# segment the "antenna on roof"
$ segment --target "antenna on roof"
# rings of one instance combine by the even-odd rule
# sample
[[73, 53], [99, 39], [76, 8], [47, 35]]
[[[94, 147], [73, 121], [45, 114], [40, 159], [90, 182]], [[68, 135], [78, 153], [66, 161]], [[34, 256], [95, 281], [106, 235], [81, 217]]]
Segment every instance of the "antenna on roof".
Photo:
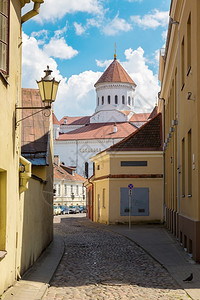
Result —
[[116, 49], [117, 47], [115, 42], [115, 49], [114, 60], [118, 59], [117, 58]]

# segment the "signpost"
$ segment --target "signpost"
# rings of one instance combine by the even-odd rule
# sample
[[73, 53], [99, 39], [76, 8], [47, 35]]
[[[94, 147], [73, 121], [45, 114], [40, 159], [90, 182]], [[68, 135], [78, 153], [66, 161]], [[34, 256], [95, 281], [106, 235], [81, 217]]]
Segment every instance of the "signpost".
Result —
[[135, 187], [131, 184], [128, 185], [129, 191], [129, 229], [131, 229], [131, 203], [132, 189]]

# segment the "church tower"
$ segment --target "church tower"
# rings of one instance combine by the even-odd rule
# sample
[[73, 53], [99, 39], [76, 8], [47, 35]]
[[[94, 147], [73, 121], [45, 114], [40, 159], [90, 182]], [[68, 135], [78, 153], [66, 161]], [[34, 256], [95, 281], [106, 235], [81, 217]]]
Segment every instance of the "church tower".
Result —
[[96, 92], [96, 106], [95, 113], [90, 119], [91, 123], [116, 122], [124, 122], [128, 121], [128, 116], [130, 117], [134, 112], [134, 94], [136, 86], [135, 82], [131, 78], [121, 65], [117, 60], [116, 53], [113, 61], [95, 84]]

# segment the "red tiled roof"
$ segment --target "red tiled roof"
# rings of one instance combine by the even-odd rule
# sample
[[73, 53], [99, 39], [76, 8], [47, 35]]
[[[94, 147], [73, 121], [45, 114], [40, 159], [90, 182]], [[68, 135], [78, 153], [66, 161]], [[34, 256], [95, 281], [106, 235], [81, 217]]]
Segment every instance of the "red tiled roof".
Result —
[[90, 121], [90, 116], [86, 116], [72, 117], [65, 116], [60, 120], [59, 124], [62, 125], [64, 125], [64, 119], [66, 119], [67, 123], [66, 121], [66, 125], [84, 125], [89, 123]]
[[[56, 139], [60, 141], [67, 140], [73, 140], [94, 139], [98, 139], [123, 138], [127, 136], [131, 133], [135, 131], [136, 129], [134, 126], [127, 122], [123, 122], [119, 123], [99, 123], [90, 124], [88, 125], [64, 134], [60, 134], [58, 139]], [[118, 125], [117, 126], [117, 132], [113, 132], [114, 126], [114, 124]]]
[[74, 181], [81, 181], [85, 182], [86, 180], [86, 179], [75, 172], [74, 175], [74, 177], [69, 171], [68, 173], [67, 168], [65, 169], [61, 166], [59, 166], [55, 164], [53, 165], [54, 169], [54, 178], [57, 179], [62, 179]]
[[[50, 122], [49, 121], [49, 117], [45, 117], [42, 112], [32, 115], [34, 113], [38, 111], [34, 109], [26, 109], [21, 111], [21, 118], [26, 118], [27, 116], [31, 116], [21, 122], [21, 130], [22, 128], [21, 140], [22, 154], [29, 153], [29, 154], [42, 153], [47, 153], [48, 144], [49, 126]], [[31, 107], [43, 107], [44, 105], [41, 100], [39, 90], [37, 89], [22, 89], [22, 106]], [[20, 111], [18, 109], [17, 113]]]
[[162, 151], [162, 118], [161, 113], [160, 113], [146, 123], [136, 131], [118, 143], [114, 145], [107, 149], [107, 151]]
[[130, 118], [129, 122], [143, 122], [147, 121], [150, 115], [150, 113], [136, 113]]
[[99, 79], [95, 84], [94, 86], [95, 86], [100, 83], [111, 82], [126, 83], [130, 83], [136, 85], [135, 83], [128, 74], [117, 60], [118, 59], [114, 59], [114, 60], [105, 71]]
[[61, 125], [60, 124], [54, 113], [52, 114], [53, 118], [53, 124], [57, 125]]

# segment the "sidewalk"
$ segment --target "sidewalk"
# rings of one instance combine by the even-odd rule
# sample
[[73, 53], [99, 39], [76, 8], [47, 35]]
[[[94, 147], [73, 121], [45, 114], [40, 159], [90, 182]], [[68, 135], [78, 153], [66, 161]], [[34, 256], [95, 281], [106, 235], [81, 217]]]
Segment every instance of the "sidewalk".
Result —
[[[200, 264], [194, 262], [178, 243], [175, 238], [164, 226], [158, 225], [132, 225], [132, 227], [129, 231], [128, 225], [111, 225], [105, 228], [111, 231], [116, 232], [128, 238], [133, 241], [141, 247], [149, 254], [161, 264], [167, 270], [180, 286], [181, 288], [185, 290], [190, 297], [195, 300], [200, 300]], [[190, 282], [183, 282], [183, 279], [187, 278], [193, 272], [193, 280]]]
[[36, 262], [25, 274], [22, 279], [16, 282], [13, 287], [9, 288], [2, 296], [0, 299], [5, 300], [41, 300], [48, 288], [51, 279], [62, 257], [64, 250], [64, 241], [60, 236], [54, 235], [54, 240], [49, 246], [43, 253]]

